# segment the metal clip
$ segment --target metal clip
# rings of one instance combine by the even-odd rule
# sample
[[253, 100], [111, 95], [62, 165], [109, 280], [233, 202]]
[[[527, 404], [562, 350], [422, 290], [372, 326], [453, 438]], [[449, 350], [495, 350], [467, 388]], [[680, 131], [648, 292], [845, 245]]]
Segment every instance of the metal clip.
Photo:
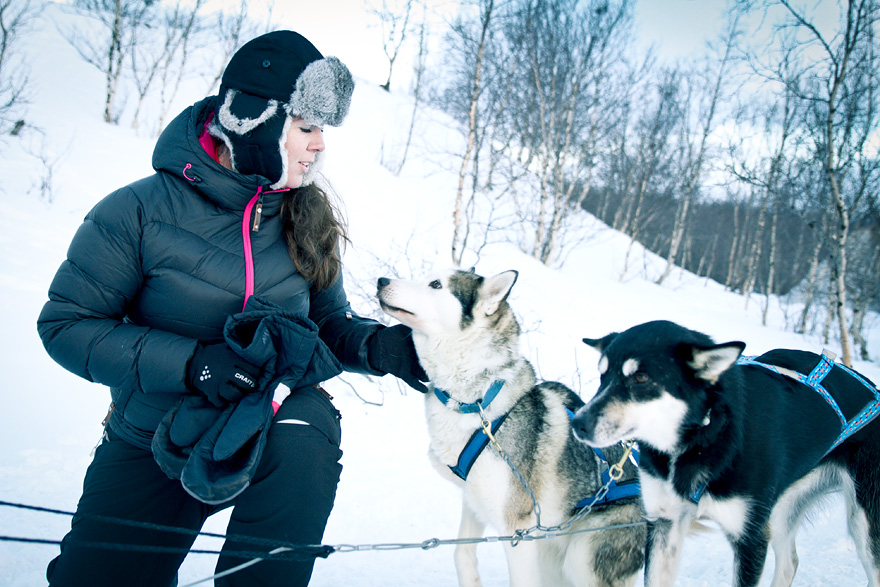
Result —
[[625, 450], [621, 459], [616, 464], [609, 466], [609, 477], [616, 482], [622, 478], [624, 472], [623, 470], [623, 466], [632, 453], [634, 442], [630, 440], [625, 443]]
[[486, 416], [483, 410], [481, 402], [477, 400], [476, 404], [478, 408], [481, 419], [481, 426], [483, 431], [486, 435], [494, 449], [500, 453], [503, 453], [502, 448], [493, 435], [491, 428], [491, 423]]

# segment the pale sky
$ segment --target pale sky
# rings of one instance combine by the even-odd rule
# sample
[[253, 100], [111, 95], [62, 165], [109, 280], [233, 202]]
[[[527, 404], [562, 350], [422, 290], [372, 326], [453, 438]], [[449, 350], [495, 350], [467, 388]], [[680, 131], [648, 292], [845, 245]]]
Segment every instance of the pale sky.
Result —
[[[276, 0], [272, 19], [283, 27], [298, 31], [312, 41], [322, 53], [339, 57], [352, 71], [355, 76], [378, 84], [385, 83], [388, 63], [382, 49], [378, 18], [368, 13], [370, 6], [382, 6], [382, 0]], [[662, 54], [671, 58], [691, 55], [701, 50], [706, 40], [716, 35], [721, 29], [724, 0], [638, 0], [637, 5], [637, 35], [648, 44], [653, 43]], [[408, 80], [412, 65], [413, 53], [408, 56], [402, 56], [395, 66], [394, 80]], [[427, 0], [434, 13], [451, 14], [459, 3], [451, 0]], [[249, 4], [251, 11], [258, 11], [259, 1]], [[213, 4], [233, 0], [208, 0]], [[395, 5], [395, 0], [385, 0], [389, 6]]]

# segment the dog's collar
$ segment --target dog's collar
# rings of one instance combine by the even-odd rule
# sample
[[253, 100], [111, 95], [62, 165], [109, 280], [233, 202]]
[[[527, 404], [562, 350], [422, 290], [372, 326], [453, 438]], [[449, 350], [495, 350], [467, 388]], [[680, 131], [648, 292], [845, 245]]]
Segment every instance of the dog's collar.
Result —
[[499, 393], [505, 382], [504, 380], [495, 380], [489, 388], [483, 398], [470, 403], [463, 403], [455, 399], [446, 391], [436, 387], [433, 388], [435, 396], [446, 406], [460, 413], [478, 413], [486, 409]]

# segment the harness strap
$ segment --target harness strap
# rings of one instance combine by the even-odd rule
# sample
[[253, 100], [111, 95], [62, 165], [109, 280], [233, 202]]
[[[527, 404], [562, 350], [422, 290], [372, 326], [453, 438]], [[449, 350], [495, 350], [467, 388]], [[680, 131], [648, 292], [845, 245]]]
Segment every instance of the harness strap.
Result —
[[[584, 498], [576, 504], [575, 509], [580, 509], [591, 504], [598, 505], [604, 505], [625, 498], [636, 497], [640, 495], [640, 483], [638, 477], [618, 482], [611, 478], [610, 471], [610, 463], [600, 448], [592, 447], [594, 452], [604, 464], [601, 474], [602, 488], [608, 483], [608, 490], [602, 498], [597, 500], [595, 495], [591, 497]], [[631, 461], [637, 468], [639, 464], [639, 453], [637, 449], [633, 447], [631, 457]]]
[[698, 504], [703, 494], [707, 488], [708, 484], [704, 483], [697, 487], [688, 495], [688, 499], [693, 503]]
[[[821, 395], [835, 412], [841, 423], [841, 433], [826, 453], [826, 455], [849, 437], [873, 420], [880, 412], [880, 390], [858, 373], [842, 364], [836, 363], [824, 350], [817, 366], [807, 375], [788, 369], [757, 361], [756, 357], [742, 356], [737, 361], [738, 365], [752, 365], [759, 366], [777, 373], [791, 378], [809, 387]], [[852, 420], [848, 421], [836, 401], [821, 383], [831, 371], [834, 366], [841, 369], [869, 389], [874, 397]]]
[[[465, 482], [471, 468], [476, 460], [489, 443], [489, 438], [482, 427], [476, 430], [463, 449], [455, 466], [449, 466], [450, 470], [461, 479]], [[507, 412], [491, 423], [491, 433], [494, 435], [509, 414]]]
[[[608, 483], [608, 492], [600, 499], [596, 500], [596, 495], [584, 498], [577, 503], [574, 509], [580, 509], [590, 504], [603, 505], [625, 498], [636, 497], [640, 495], [640, 484], [637, 476], [631, 479], [619, 482], [611, 478], [609, 461], [601, 449], [593, 447], [592, 449], [604, 466], [600, 473], [602, 488]], [[465, 482], [473, 465], [488, 444], [490, 439], [482, 427], [475, 431], [466, 444], [459, 456], [457, 464], [448, 468]], [[492, 435], [496, 433], [507, 417], [509, 412], [504, 414], [492, 422], [490, 428]], [[630, 460], [637, 468], [639, 464], [639, 454], [637, 449], [633, 449]], [[574, 412], [566, 408], [569, 418], [574, 418]]]
[[[608, 490], [602, 498], [596, 499], [601, 490], [592, 496], [584, 498], [576, 504], [575, 509], [578, 510], [591, 504], [602, 505], [621, 499], [640, 495], [640, 483], [637, 475], [632, 478], [618, 482], [610, 476], [610, 464], [603, 451], [596, 447], [590, 447], [603, 464], [603, 468], [600, 472], [601, 488], [608, 484]], [[639, 465], [639, 453], [637, 448], [633, 447], [630, 460], [637, 469]], [[566, 406], [566, 411], [570, 419], [574, 419], [575, 413]], [[621, 445], [625, 446], [622, 440]]]
[[805, 375], [790, 369], [757, 361], [755, 356], [742, 356], [737, 360], [737, 364], [747, 366], [751, 365], [758, 366], [795, 380], [813, 389], [822, 396], [835, 412], [840, 420], [842, 425], [846, 424], [846, 419], [837, 403], [827, 390], [820, 384], [831, 370], [833, 366], [833, 362], [823, 353], [817, 366], [811, 371], [809, 375]]
[[478, 413], [482, 410], [486, 409], [499, 393], [505, 382], [504, 380], [495, 380], [482, 398], [470, 403], [463, 403], [457, 400], [444, 390], [434, 387], [434, 394], [443, 404], [460, 413]]
[[[828, 351], [823, 351], [818, 364], [807, 376], [791, 369], [757, 361], [757, 357], [751, 356], [741, 356], [737, 361], [736, 365], [749, 366], [758, 366], [776, 373], [793, 379], [819, 393], [834, 411], [841, 423], [841, 431], [838, 437], [825, 454], [829, 453], [845, 440], [866, 425], [880, 413], [880, 390], [858, 373], [842, 364], [836, 363]], [[848, 421], [836, 401], [821, 383], [834, 367], [840, 368], [858, 381], [872, 392], [874, 400], [868, 403], [852, 420]], [[703, 484], [695, 489], [687, 498], [694, 503], [698, 503], [708, 484]]]

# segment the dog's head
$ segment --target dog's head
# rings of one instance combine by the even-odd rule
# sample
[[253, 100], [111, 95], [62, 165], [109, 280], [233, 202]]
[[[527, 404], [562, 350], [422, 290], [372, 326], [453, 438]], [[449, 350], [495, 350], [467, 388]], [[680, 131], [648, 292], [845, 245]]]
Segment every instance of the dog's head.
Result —
[[418, 333], [433, 337], [448, 337], [485, 324], [502, 313], [509, 311], [506, 300], [519, 274], [515, 270], [506, 271], [489, 278], [485, 278], [472, 271], [457, 271], [419, 281], [410, 281], [380, 278], [377, 285], [377, 296], [384, 311]]
[[599, 367], [601, 378], [599, 389], [591, 400], [578, 411], [572, 423], [575, 436], [581, 441], [594, 446], [608, 446], [625, 439], [633, 439], [667, 453], [675, 452], [683, 433], [690, 428], [707, 424], [713, 395], [717, 392], [718, 380], [736, 361], [745, 347], [743, 342], [733, 342], [717, 345], [707, 336], [667, 321], [655, 321], [636, 326], [621, 333], [612, 333], [600, 339], [584, 339], [585, 343], [601, 352]]

